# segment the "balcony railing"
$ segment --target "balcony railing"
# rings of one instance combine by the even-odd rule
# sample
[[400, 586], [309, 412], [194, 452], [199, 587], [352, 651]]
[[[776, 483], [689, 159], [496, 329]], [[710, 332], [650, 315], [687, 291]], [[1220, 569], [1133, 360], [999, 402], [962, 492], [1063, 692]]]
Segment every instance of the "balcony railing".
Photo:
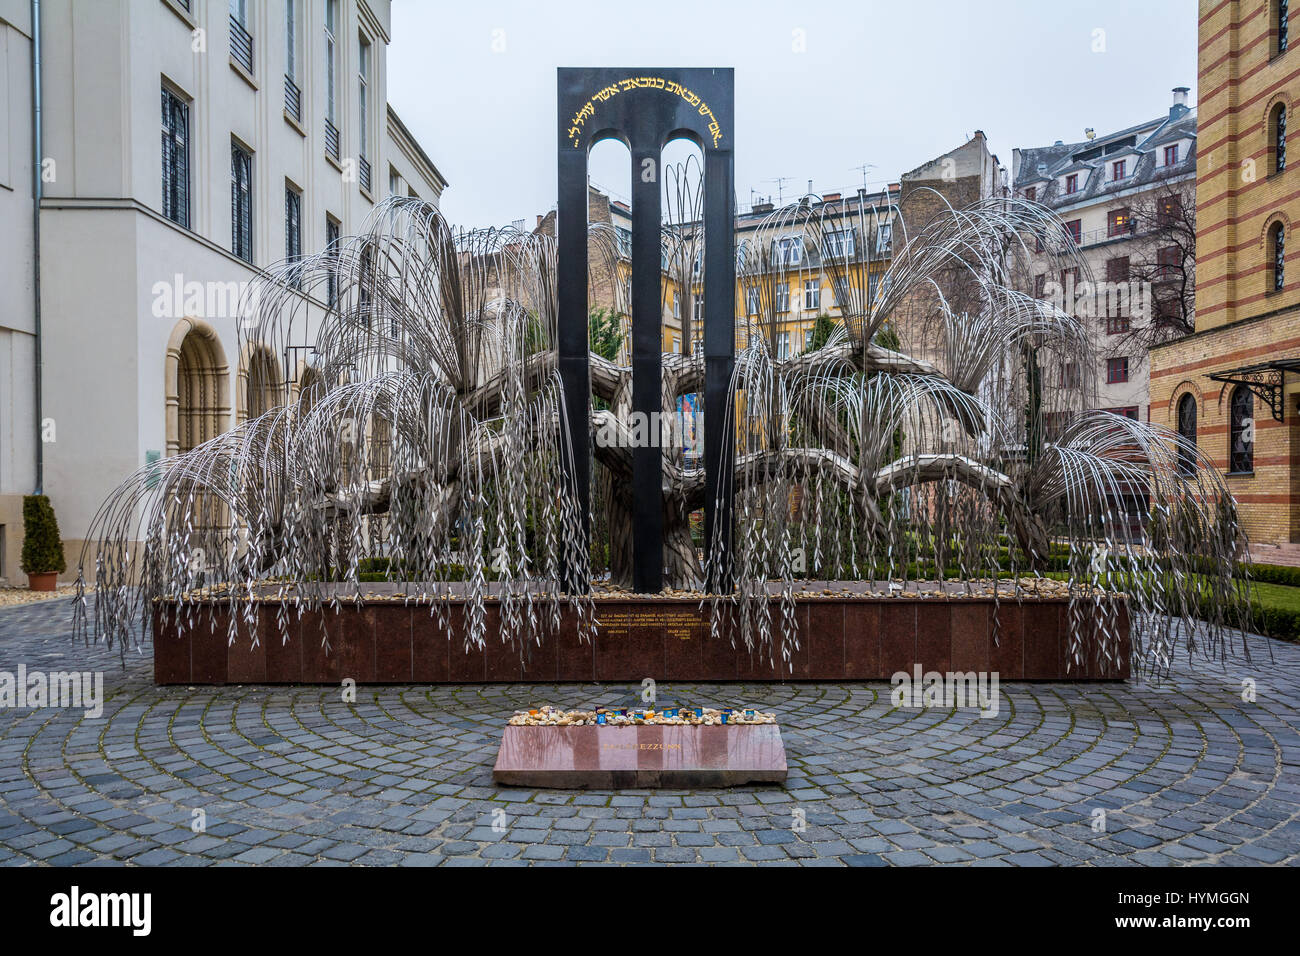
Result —
[[294, 79], [286, 74], [285, 79], [285, 112], [296, 121], [301, 122], [302, 118], [301, 109], [301, 92]]
[[364, 156], [359, 157], [358, 170], [359, 182], [362, 188], [369, 192], [371, 191], [371, 166]]
[[230, 18], [230, 53], [232, 58], [251, 75], [253, 74], [253, 38], [244, 26], [233, 14]]
[[1075, 241], [1077, 246], [1084, 247], [1117, 239], [1130, 238], [1138, 234], [1136, 221], [1134, 220], [1117, 227], [1112, 225], [1082, 233]]
[[340, 136], [339, 131], [329, 119], [325, 119], [325, 148], [327, 155], [336, 160], [340, 160]]

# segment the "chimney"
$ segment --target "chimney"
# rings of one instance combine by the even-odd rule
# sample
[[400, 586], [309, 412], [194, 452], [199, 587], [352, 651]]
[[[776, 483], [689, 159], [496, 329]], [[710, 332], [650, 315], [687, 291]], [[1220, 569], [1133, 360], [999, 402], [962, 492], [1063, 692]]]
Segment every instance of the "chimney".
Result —
[[1172, 89], [1173, 99], [1169, 114], [1170, 121], [1177, 120], [1190, 111], [1187, 103], [1189, 87], [1180, 86]]
[[536, 219], [536, 228], [540, 228], [542, 224], [543, 218], [542, 214], [537, 214]]
[[827, 193], [823, 197], [823, 201], [828, 202], [837, 201], [841, 199], [841, 192]]

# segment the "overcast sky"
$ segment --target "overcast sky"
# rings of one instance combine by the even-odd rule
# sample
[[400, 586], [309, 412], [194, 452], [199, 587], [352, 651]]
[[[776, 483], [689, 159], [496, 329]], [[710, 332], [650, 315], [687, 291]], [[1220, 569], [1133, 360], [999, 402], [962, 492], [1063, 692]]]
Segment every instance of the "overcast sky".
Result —
[[[777, 196], [780, 176], [786, 201], [805, 192], [810, 178], [818, 194], [862, 185], [862, 164], [874, 188], [966, 141], [977, 128], [985, 131], [992, 149], [1009, 167], [1013, 148], [1082, 140], [1086, 126], [1105, 134], [1167, 112], [1174, 86], [1188, 86], [1196, 103], [1197, 0], [807, 0], [800, 2], [553, 0], [393, 0], [393, 37], [388, 59], [388, 99], [450, 182], [441, 206], [452, 223], [497, 226], [545, 212], [555, 205], [556, 67], [563, 66], [732, 66], [736, 82], [736, 190], [742, 207], [756, 194]], [[610, 145], [592, 159], [592, 181], [625, 196], [631, 176]]]

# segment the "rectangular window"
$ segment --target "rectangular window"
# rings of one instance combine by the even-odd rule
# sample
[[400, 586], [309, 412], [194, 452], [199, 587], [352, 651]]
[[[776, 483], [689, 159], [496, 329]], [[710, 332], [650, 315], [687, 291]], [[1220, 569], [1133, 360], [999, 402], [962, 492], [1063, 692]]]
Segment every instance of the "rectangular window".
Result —
[[1130, 317], [1126, 315], [1111, 315], [1107, 314], [1105, 318], [1106, 332], [1108, 335], [1121, 334], [1129, 332], [1131, 327], [1130, 322]]
[[804, 309], [809, 310], [816, 310], [820, 308], [820, 280], [814, 279], [810, 279], [804, 281]]
[[789, 311], [789, 289], [788, 282], [781, 282], [776, 285], [775, 295], [776, 301], [776, 312], [783, 313]]
[[1065, 190], [1066, 194], [1072, 194], [1078, 192], [1079, 187], [1078, 182], [1078, 174], [1071, 174], [1066, 177], [1066, 186]]
[[704, 322], [704, 294], [701, 292], [695, 294], [694, 299], [693, 310], [694, 320], [698, 323]]
[[631, 255], [632, 239], [632, 234], [629, 228], [619, 225], [615, 225], [614, 228], [618, 250], [618, 254], [621, 258], [630, 259]]
[[164, 87], [162, 91], [162, 212], [165, 217], [186, 228], [190, 225], [189, 193], [188, 104]]
[[286, 259], [292, 262], [300, 258], [302, 254], [301, 211], [301, 193], [291, 185], [286, 184], [285, 205]]
[[824, 254], [829, 258], [852, 258], [855, 253], [855, 236], [853, 228], [826, 232], [824, 240]]
[[285, 112], [293, 119], [300, 122], [302, 118], [301, 101], [301, 92], [298, 83], [298, 34], [297, 11], [299, 0], [284, 0], [285, 6], [286, 57], [285, 74]]
[[1060, 370], [1061, 374], [1061, 386], [1067, 388], [1077, 388], [1079, 385], [1079, 369], [1077, 364], [1072, 362], [1062, 363]]
[[1157, 262], [1158, 266], [1157, 277], [1159, 281], [1173, 281], [1179, 278], [1182, 270], [1182, 256], [1180, 247], [1174, 245], [1161, 248], [1157, 254]]
[[1110, 412], [1130, 419], [1136, 421], [1140, 420], [1137, 406], [1125, 406], [1121, 407], [1116, 407], [1108, 409]]
[[775, 266], [793, 266], [801, 263], [803, 247], [803, 236], [788, 236], [773, 240], [773, 258]]
[[876, 254], [887, 254], [891, 251], [892, 237], [892, 223], [880, 223], [877, 229], [876, 236]]
[[340, 223], [335, 219], [327, 214], [326, 221], [325, 241], [327, 251], [330, 257], [330, 265], [327, 277], [327, 304], [332, 308], [337, 302], [337, 268], [340, 251], [338, 247], [341, 232]]
[[1108, 259], [1106, 265], [1106, 281], [1113, 283], [1123, 283], [1128, 281], [1130, 272], [1130, 258], [1126, 256]]
[[814, 330], [811, 328], [805, 329], [803, 351], [807, 352], [812, 349]]
[[1157, 215], [1158, 225], [1167, 226], [1179, 223], [1182, 219], [1182, 206], [1181, 197], [1176, 195], [1161, 197], [1158, 204]]
[[252, 155], [236, 143], [232, 143], [231, 155], [232, 221], [232, 253], [250, 263], [253, 263], [252, 220]]
[[1060, 283], [1068, 300], [1072, 299], [1079, 282], [1081, 274], [1079, 266], [1063, 269], [1060, 274]]
[[338, 0], [326, 0], [325, 11], [325, 79], [326, 91], [325, 140], [326, 152], [336, 160], [340, 158], [340, 137], [338, 129], [337, 102], [337, 45], [336, 36], [338, 17]]
[[285, 13], [286, 45], [286, 77], [297, 80], [297, 19], [296, 14], [297, 0], [283, 0]]
[[1277, 39], [1276, 48], [1279, 55], [1287, 51], [1289, 44], [1289, 7], [1288, 0], [1277, 0]]
[[746, 306], [748, 315], [755, 315], [759, 313], [760, 309], [760, 290], [756, 287], [751, 287], [746, 289]]
[[1127, 160], [1119, 160], [1112, 163], [1112, 179], [1116, 181], [1126, 178]]
[[1176, 165], [1179, 161], [1179, 148], [1178, 143], [1164, 147], [1164, 165], [1169, 166]]
[[674, 290], [672, 302], [672, 313], [674, 318], [680, 320], [681, 316], [679, 293]]
[[1125, 357], [1107, 359], [1106, 380], [1108, 384], [1115, 384], [1128, 382], [1129, 378], [1128, 358]]
[[776, 339], [776, 358], [781, 361], [790, 357], [790, 332], [782, 332], [777, 334]]
[[1073, 242], [1077, 245], [1081, 243], [1081, 220], [1077, 219], [1065, 223], [1066, 229]]
[[358, 54], [358, 88], [359, 132], [358, 137], [359, 149], [358, 176], [360, 184], [368, 193], [370, 189], [369, 136], [369, 82], [371, 45], [362, 35], [359, 39]]
[[1108, 237], [1114, 237], [1132, 233], [1132, 218], [1130, 210], [1126, 208], [1112, 211], [1108, 214]]
[[253, 39], [248, 29], [247, 12], [247, 0], [229, 0], [230, 54], [231, 58], [249, 74], [253, 74]]

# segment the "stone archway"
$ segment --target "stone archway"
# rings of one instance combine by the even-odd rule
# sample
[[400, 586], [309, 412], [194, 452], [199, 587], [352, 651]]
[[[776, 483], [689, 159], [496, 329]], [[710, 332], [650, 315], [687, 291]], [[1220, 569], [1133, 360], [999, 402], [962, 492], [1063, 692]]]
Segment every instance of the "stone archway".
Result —
[[219, 337], [211, 325], [199, 319], [185, 318], [176, 324], [168, 342], [165, 363], [166, 454], [170, 457], [189, 450], [217, 436], [229, 427], [230, 402], [229, 391], [229, 369]]
[[241, 424], [264, 413], [285, 401], [282, 375], [279, 360], [268, 345], [248, 342], [241, 353], [236, 392], [236, 424]]

